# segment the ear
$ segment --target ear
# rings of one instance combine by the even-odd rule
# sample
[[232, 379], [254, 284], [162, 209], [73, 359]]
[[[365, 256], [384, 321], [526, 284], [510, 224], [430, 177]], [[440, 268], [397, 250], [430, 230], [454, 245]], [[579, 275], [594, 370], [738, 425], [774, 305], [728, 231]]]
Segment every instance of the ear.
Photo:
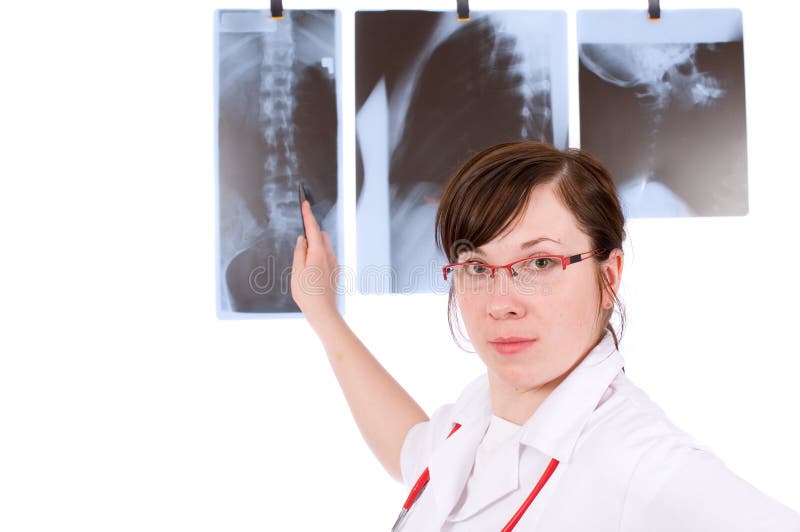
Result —
[[[614, 248], [607, 259], [601, 263], [601, 272], [613, 290], [617, 294], [621, 283], [621, 278], [624, 262], [624, 256], [619, 248]], [[614, 304], [612, 295], [606, 290], [603, 295], [602, 307], [606, 309], [612, 308]]]

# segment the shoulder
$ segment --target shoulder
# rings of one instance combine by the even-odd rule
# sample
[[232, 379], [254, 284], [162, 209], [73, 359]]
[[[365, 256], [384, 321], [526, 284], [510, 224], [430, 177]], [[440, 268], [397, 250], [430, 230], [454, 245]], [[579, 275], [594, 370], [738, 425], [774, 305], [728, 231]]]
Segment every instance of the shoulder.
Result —
[[729, 470], [711, 448], [672, 423], [664, 411], [621, 371], [604, 395], [587, 424], [575, 455], [576, 461], [604, 464], [598, 475], [616, 486], [622, 511], [620, 530], [636, 530], [735, 531], [788, 530], [800, 532], [800, 516], [767, 496]]
[[673, 423], [663, 409], [650, 398], [645, 391], [634, 384], [624, 373], [620, 372], [614, 379], [599, 402], [584, 431], [588, 435], [603, 438], [628, 454], [638, 455], [655, 446], [666, 445], [675, 449], [685, 447], [712, 452], [710, 447], [693, 437]]
[[[680, 464], [687, 453], [702, 452], [713, 456], [710, 448], [673, 424], [663, 410], [654, 402], [621, 371], [611, 383], [587, 421], [576, 443], [571, 462], [577, 471], [591, 471], [591, 475], [615, 494], [619, 505], [623, 504], [629, 493], [637, 471], [648, 470], [642, 478], [647, 478], [648, 489], [663, 484]], [[636, 486], [636, 490], [641, 493], [641, 486]]]

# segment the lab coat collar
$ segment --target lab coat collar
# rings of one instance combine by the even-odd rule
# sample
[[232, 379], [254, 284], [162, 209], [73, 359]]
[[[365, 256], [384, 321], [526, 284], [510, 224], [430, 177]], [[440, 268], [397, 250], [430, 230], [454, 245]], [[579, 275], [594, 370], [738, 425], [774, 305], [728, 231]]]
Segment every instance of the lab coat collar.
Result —
[[[606, 390], [623, 365], [622, 357], [615, 347], [612, 336], [607, 333], [603, 338], [578, 365], [541, 404], [533, 415], [523, 426], [519, 434], [505, 443], [496, 455], [494, 465], [487, 469], [492, 478], [476, 484], [468, 505], [461, 508], [456, 518], [460, 520], [466, 519], [488, 505], [519, 487], [519, 461], [522, 444], [535, 448], [548, 457], [554, 457], [562, 463], [568, 463], [579, 435]], [[485, 373], [470, 384], [451, 410], [450, 422], [461, 424], [461, 428], [438, 446], [432, 454], [429, 465], [431, 479], [429, 487], [436, 498], [437, 522], [440, 528], [457, 503], [472, 470], [476, 451], [488, 427], [492, 413], [488, 377]]]
[[[439, 530], [456, 504], [471, 473], [477, 448], [487, 429], [492, 414], [491, 403], [489, 399], [487, 375], [483, 375], [469, 386], [467, 392], [477, 386], [476, 394], [464, 394], [455, 405], [451, 423], [458, 423], [462, 426], [434, 450], [429, 461], [430, 482], [428, 488], [432, 490], [436, 501], [436, 526], [432, 529]], [[492, 492], [506, 494], [518, 484], [517, 467], [505, 467], [503, 477], [497, 484], [493, 481], [486, 484], [492, 484]], [[512, 457], [517, 458], [517, 452]], [[508, 479], [509, 474], [514, 476]]]
[[523, 427], [521, 443], [536, 448], [547, 456], [556, 458], [560, 463], [569, 463], [577, 440], [586, 423], [610, 384], [623, 367], [623, 358], [615, 346], [612, 335], [607, 333], [603, 338], [574, 370], [550, 393]]

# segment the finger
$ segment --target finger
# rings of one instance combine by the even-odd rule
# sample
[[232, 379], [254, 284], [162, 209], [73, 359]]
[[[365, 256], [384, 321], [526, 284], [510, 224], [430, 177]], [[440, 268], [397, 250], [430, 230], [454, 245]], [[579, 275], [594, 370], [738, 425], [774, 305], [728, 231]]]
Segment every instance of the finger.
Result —
[[321, 234], [322, 235], [325, 248], [328, 257], [334, 260], [334, 263], [336, 257], [330, 237], [329, 233], [325, 231], [322, 231]]
[[296, 243], [293, 255], [293, 271], [298, 272], [305, 267], [305, 261], [307, 249], [307, 244], [305, 238], [301, 235], [299, 235]]
[[331, 279], [334, 287], [336, 287], [341, 270], [341, 269], [337, 261], [330, 236], [325, 230], [322, 234], [325, 245], [329, 266], [332, 272]]
[[312, 248], [318, 247], [322, 248], [324, 244], [322, 237], [320, 233], [321, 231], [311, 209], [309, 202], [305, 200], [301, 207], [305, 229], [309, 247]]

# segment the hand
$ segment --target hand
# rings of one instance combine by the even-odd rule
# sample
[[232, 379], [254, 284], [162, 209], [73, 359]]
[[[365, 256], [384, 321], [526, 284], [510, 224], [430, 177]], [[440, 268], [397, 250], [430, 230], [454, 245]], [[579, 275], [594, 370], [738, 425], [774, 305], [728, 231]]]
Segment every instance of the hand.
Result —
[[332, 317], [338, 317], [337, 298], [337, 280], [339, 268], [330, 238], [327, 232], [321, 230], [312, 212], [308, 201], [304, 201], [301, 207], [307, 238], [299, 235], [294, 252], [291, 280], [292, 297], [312, 326]]

